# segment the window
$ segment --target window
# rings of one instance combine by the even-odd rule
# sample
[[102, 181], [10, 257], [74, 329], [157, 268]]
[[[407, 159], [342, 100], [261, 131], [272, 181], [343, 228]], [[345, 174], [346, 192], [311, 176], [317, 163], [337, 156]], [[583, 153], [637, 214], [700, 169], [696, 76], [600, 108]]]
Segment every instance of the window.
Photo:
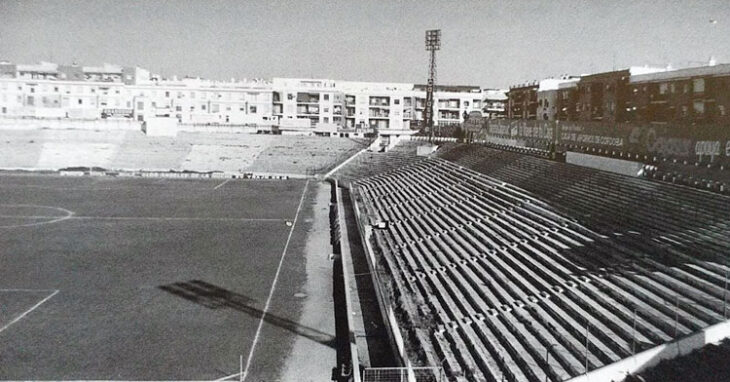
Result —
[[720, 116], [725, 117], [726, 115], [726, 109], [724, 105], [718, 105], [717, 108], [719, 117]]
[[206, 109], [206, 105], [204, 104], [202, 105], [201, 106], [201, 110], [205, 111]]
[[168, 98], [170, 97], [170, 92], [168, 91], [165, 92], [165, 97]]
[[78, 99], [78, 104], [81, 105], [83, 104], [83, 100], [82, 99]]
[[329, 99], [329, 94], [324, 94], [323, 97], [325, 101], [328, 101]]
[[686, 117], [688, 116], [688, 107], [685, 105], [684, 104], [681, 108], [681, 117], [685, 118]]
[[182, 107], [180, 106], [176, 106], [176, 111], [180, 112], [181, 110], [182, 112]]
[[157, 105], [155, 101], [152, 101], [151, 104], [152, 107], [155, 108], [157, 107]]
[[394, 99], [394, 103], [395, 105], [399, 105], [400, 103], [400, 99]]
[[35, 93], [35, 88], [33, 87], [30, 88], [30, 93]]
[[693, 79], [693, 92], [696, 93], [703, 93], [705, 89], [705, 85], [704, 80], [703, 78]]
[[140, 111], [144, 110], [144, 102], [138, 101], [137, 104], [137, 109]]
[[693, 110], [695, 115], [699, 117], [703, 116], [705, 111], [705, 105], [703, 101], [695, 101], [693, 104]]
[[54, 86], [54, 92], [58, 92], [59, 90], [60, 89], [56, 86], [55, 88]]
[[289, 100], [293, 100], [294, 99], [294, 95], [292, 93], [288, 93], [287, 95], [287, 99]]
[[683, 94], [687, 94], [689, 91], [689, 84], [687, 83], [686, 82], [683, 86]]
[[324, 123], [329, 123], [329, 119], [328, 117], [324, 117], [323, 120]]
[[328, 113], [329, 112], [329, 108], [324, 108], [324, 113]]
[[668, 93], [668, 84], [666, 83], [660, 83], [659, 86], [659, 94], [664, 95]]
[[671, 83], [670, 85], [670, 89], [671, 93], [675, 93], [677, 92], [677, 88], [675, 83]]

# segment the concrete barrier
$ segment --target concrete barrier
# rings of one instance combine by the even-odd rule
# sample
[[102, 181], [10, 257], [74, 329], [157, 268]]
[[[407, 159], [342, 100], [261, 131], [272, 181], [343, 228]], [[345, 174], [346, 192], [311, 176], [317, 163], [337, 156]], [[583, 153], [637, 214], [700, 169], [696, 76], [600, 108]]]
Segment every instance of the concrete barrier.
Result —
[[359, 358], [360, 354], [357, 343], [357, 327], [363, 328], [365, 324], [354, 325], [353, 321], [358, 317], [362, 321], [362, 315], [356, 316], [355, 311], [350, 293], [358, 293], [353, 287], [355, 282], [351, 278], [354, 273], [351, 261], [351, 256], [349, 248], [349, 241], [344, 212], [344, 207], [338, 181], [334, 178], [331, 183], [335, 190], [337, 215], [336, 223], [339, 227], [338, 231], [340, 235], [339, 246], [342, 267], [347, 317], [348, 339], [351, 357], [352, 380], [355, 382], [361, 382]]
[[718, 342], [730, 336], [730, 321], [725, 321], [708, 327], [677, 340], [654, 347], [614, 363], [607, 365], [571, 379], [566, 382], [597, 382], [622, 381], [630, 374], [639, 372], [656, 365], [663, 360], [672, 359], [687, 354], [708, 344]]
[[409, 364], [408, 357], [405, 349], [403, 336], [395, 316], [394, 304], [383, 291], [381, 287], [383, 285], [377, 270], [377, 260], [373, 249], [370, 243], [370, 238], [371, 234], [370, 227], [363, 227], [361, 223], [363, 219], [356, 200], [356, 196], [359, 191], [355, 187], [351, 191], [351, 199], [352, 205], [365, 252], [371, 277], [377, 293], [377, 297], [383, 318], [393, 351], [399, 357], [396, 360], [401, 367]]
[[573, 164], [581, 166], [620, 174], [634, 177], [639, 176], [644, 164], [639, 162], [593, 155], [575, 152], [566, 152], [566, 163]]

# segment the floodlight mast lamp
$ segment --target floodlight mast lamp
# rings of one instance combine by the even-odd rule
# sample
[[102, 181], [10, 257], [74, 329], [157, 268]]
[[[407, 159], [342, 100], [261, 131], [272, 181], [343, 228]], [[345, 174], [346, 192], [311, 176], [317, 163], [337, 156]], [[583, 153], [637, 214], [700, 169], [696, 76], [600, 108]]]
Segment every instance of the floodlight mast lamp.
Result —
[[425, 125], [429, 132], [429, 142], [431, 142], [433, 137], [433, 129], [434, 125], [433, 116], [433, 93], [435, 84], [436, 70], [436, 66], [435, 55], [436, 51], [440, 49], [440, 44], [441, 30], [426, 30], [425, 42], [426, 50], [430, 52], [430, 57], [429, 76], [426, 91], [426, 103], [424, 111], [424, 116], [423, 120]]

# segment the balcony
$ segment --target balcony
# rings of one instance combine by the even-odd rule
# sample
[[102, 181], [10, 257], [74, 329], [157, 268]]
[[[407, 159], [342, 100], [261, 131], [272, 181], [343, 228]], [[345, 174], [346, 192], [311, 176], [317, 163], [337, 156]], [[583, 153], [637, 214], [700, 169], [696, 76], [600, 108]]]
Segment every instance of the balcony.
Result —
[[390, 103], [390, 97], [379, 97], [371, 96], [369, 100], [369, 104], [370, 106], [389, 107]]
[[386, 111], [374, 109], [371, 109], [369, 113], [369, 118], [380, 118], [387, 119], [391, 116], [389, 116], [390, 113]]
[[458, 110], [460, 107], [460, 103], [458, 99], [451, 99], [447, 100], [440, 100], [438, 103], [438, 108], [441, 109], [451, 109]]
[[300, 115], [318, 115], [319, 113], [319, 107], [317, 106], [303, 106], [301, 105], [297, 107], [297, 114]]
[[296, 100], [298, 104], [318, 104], [320, 100], [320, 96], [319, 93], [297, 93], [297, 95]]

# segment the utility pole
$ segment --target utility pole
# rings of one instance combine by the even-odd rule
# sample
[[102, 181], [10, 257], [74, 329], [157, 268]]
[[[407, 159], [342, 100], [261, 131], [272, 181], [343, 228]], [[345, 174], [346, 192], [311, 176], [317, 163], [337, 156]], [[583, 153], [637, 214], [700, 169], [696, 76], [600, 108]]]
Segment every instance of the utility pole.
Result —
[[426, 33], [425, 40], [426, 50], [430, 52], [429, 78], [428, 79], [426, 91], [426, 101], [423, 118], [423, 122], [429, 132], [429, 142], [431, 143], [433, 139], [433, 130], [434, 126], [433, 115], [433, 93], [435, 84], [436, 70], [436, 63], [435, 58], [436, 51], [440, 49], [440, 44], [441, 30], [427, 30]]

